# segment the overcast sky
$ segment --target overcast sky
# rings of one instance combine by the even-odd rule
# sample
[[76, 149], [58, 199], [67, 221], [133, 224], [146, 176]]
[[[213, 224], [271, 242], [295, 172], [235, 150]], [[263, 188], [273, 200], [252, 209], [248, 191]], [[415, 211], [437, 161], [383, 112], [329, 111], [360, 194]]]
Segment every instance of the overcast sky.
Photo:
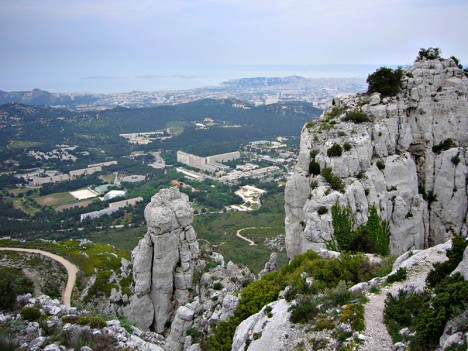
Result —
[[293, 65], [344, 64], [405, 65], [413, 62], [420, 47], [439, 46], [445, 56], [455, 55], [468, 66], [468, 0], [201, 0], [0, 0], [0, 90], [26, 90], [38, 88], [54, 91], [98, 91], [159, 90], [179, 80], [190, 81], [194, 84], [201, 83], [200, 72], [210, 67], [217, 67], [219, 71], [230, 65]]

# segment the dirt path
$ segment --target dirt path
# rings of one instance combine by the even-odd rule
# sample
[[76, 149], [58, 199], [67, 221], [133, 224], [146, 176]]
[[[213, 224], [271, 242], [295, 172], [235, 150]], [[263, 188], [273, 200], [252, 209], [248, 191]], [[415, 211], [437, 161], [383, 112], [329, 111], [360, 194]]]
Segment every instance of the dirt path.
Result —
[[403, 266], [408, 269], [407, 278], [404, 282], [397, 282], [382, 288], [378, 294], [372, 294], [368, 295], [369, 301], [365, 306], [365, 323], [366, 327], [363, 333], [367, 339], [360, 349], [361, 351], [386, 351], [392, 349], [393, 342], [384, 324], [383, 315], [387, 293], [397, 294], [399, 290], [408, 285], [414, 287], [410, 290], [417, 289], [422, 289], [425, 285], [425, 281], [428, 274], [433, 268], [433, 263], [447, 261], [445, 250], [439, 249], [440, 245], [429, 249], [425, 250], [408, 259]]
[[21, 252], [36, 253], [50, 258], [60, 263], [66, 268], [68, 276], [67, 284], [65, 289], [62, 294], [63, 304], [67, 306], [67, 307], [71, 307], [71, 297], [72, 291], [75, 285], [77, 272], [79, 270], [77, 266], [62, 257], [52, 253], [46, 251], [34, 249], [18, 248], [12, 248], [0, 247], [0, 250]]
[[403, 287], [404, 283], [396, 283], [382, 289], [379, 294], [373, 294], [369, 295], [369, 301], [365, 306], [365, 315], [364, 313], [366, 328], [363, 334], [368, 338], [362, 350], [369, 351], [383, 351], [392, 350], [393, 342], [384, 323], [383, 316], [384, 305], [387, 293], [395, 294]]
[[256, 246], [257, 244], [252, 240], [246, 237], [241, 234], [240, 235], [241, 231], [242, 231], [250, 229], [258, 229], [255, 227], [247, 227], [249, 228], [244, 228], [240, 229], [236, 232], [236, 236], [242, 239], [243, 240], [247, 241], [249, 244], [249, 246]]

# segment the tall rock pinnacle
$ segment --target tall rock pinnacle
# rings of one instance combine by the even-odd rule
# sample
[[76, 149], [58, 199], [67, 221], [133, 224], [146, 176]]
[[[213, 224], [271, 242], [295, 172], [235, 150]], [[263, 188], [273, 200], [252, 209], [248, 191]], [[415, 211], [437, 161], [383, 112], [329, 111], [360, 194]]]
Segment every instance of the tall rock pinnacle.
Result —
[[138, 246], [132, 251], [133, 270], [135, 285], [135, 294], [132, 298], [129, 308], [129, 315], [142, 329], [152, 329], [159, 333], [164, 331], [166, 323], [171, 320], [176, 309], [188, 302], [193, 286], [194, 260], [198, 257], [199, 249], [195, 231], [191, 225], [193, 221], [193, 212], [189, 205], [182, 197], [178, 189], [172, 188], [162, 190], [152, 197], [144, 212], [148, 228], [146, 235], [140, 240]]

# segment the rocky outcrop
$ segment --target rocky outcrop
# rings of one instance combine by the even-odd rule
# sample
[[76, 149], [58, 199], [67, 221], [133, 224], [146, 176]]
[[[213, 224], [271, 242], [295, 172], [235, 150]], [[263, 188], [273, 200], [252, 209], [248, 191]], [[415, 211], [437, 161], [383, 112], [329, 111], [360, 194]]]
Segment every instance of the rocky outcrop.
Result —
[[[337, 201], [344, 205], [349, 204], [356, 215], [357, 225], [366, 224], [369, 206], [375, 205], [381, 216], [389, 222], [391, 235], [391, 253], [398, 254], [413, 249], [420, 249], [444, 242], [454, 236], [467, 235], [467, 214], [468, 106], [468, 79], [452, 59], [446, 60], [425, 60], [417, 62], [409, 69], [402, 83], [402, 92], [394, 97], [381, 98], [378, 93], [369, 97], [354, 95], [336, 97], [332, 103], [339, 113], [333, 120], [329, 120], [329, 113], [325, 112], [317, 123], [309, 123], [302, 129], [299, 158], [294, 173], [288, 180], [285, 191], [286, 231], [286, 246], [289, 257], [293, 257], [309, 249], [318, 250], [325, 247], [333, 231], [330, 207]], [[315, 161], [322, 168], [331, 167], [333, 174], [341, 179], [345, 184], [343, 192], [333, 190], [321, 175], [310, 175], [311, 150], [316, 152]], [[358, 124], [341, 120], [347, 111], [361, 110], [367, 114], [370, 121]], [[335, 143], [345, 147], [341, 156], [329, 157], [326, 151]], [[327, 207], [328, 213], [318, 213], [319, 207]]]
[[177, 308], [186, 304], [192, 295], [195, 260], [199, 253], [199, 249], [195, 231], [191, 225], [193, 221], [193, 212], [188, 204], [182, 197], [178, 189], [171, 188], [162, 190], [153, 197], [145, 210], [145, 218], [149, 229], [132, 253], [135, 294], [131, 299], [127, 313], [143, 330], [152, 329], [159, 333], [164, 331]]

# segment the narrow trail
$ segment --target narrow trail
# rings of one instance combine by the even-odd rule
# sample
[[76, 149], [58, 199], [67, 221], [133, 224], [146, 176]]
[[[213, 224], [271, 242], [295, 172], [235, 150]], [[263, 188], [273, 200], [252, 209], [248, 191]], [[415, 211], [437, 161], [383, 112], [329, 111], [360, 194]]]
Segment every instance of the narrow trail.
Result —
[[393, 342], [384, 323], [383, 316], [383, 312], [387, 293], [395, 294], [406, 284], [402, 283], [394, 283], [393, 285], [383, 288], [379, 294], [371, 294], [369, 297], [369, 301], [365, 306], [365, 313], [364, 313], [366, 328], [363, 334], [368, 338], [364, 346], [361, 350], [366, 351], [387, 351], [392, 349]]
[[249, 228], [244, 228], [237, 230], [236, 235], [238, 237], [242, 239], [243, 240], [247, 241], [249, 244], [249, 246], [256, 246], [257, 244], [252, 240], [246, 237], [241, 234], [240, 235], [241, 231], [242, 231], [250, 229], [257, 229], [257, 227], [247, 227]]
[[71, 297], [72, 291], [75, 285], [77, 273], [79, 271], [78, 267], [69, 261], [62, 257], [52, 253], [45, 251], [36, 249], [16, 248], [12, 248], [0, 247], [0, 250], [9, 251], [23, 252], [40, 254], [44, 256], [48, 257], [58, 262], [64, 266], [67, 271], [68, 278], [66, 286], [62, 294], [62, 300], [64, 305], [71, 308]]
[[[399, 290], [405, 288], [405, 286], [412, 286], [412, 290], [416, 288], [423, 288], [428, 274], [433, 268], [433, 264], [437, 262], [443, 262], [447, 260], [445, 251], [441, 250], [437, 250], [437, 246], [432, 248], [432, 251], [428, 249], [407, 259], [404, 266], [407, 270], [407, 277], [405, 281], [393, 283], [392, 285], [383, 287], [378, 294], [368, 294], [369, 301], [365, 306], [365, 313], [364, 313], [366, 329], [363, 333], [366, 338], [366, 340], [359, 350], [364, 351], [383, 351], [392, 350], [393, 342], [384, 323], [383, 316], [385, 305], [385, 301], [388, 293], [397, 294]], [[422, 257], [416, 260], [417, 255]]]

